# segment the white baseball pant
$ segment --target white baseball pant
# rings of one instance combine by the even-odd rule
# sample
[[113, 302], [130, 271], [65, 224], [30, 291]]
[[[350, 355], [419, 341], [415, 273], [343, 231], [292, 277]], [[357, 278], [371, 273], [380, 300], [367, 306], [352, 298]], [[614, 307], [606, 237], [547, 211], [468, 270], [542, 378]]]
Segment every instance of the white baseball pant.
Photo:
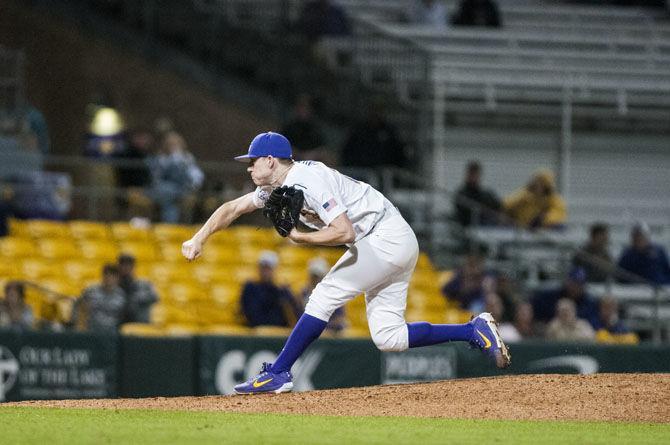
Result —
[[333, 312], [359, 294], [365, 293], [367, 319], [372, 338], [376, 346], [383, 351], [403, 351], [409, 347], [408, 330], [404, 317], [409, 283], [417, 261], [419, 252], [417, 239], [412, 229], [395, 208], [391, 208], [367, 236], [356, 242], [338, 261], [312, 292], [305, 309], [305, 313], [325, 321], [329, 320]]

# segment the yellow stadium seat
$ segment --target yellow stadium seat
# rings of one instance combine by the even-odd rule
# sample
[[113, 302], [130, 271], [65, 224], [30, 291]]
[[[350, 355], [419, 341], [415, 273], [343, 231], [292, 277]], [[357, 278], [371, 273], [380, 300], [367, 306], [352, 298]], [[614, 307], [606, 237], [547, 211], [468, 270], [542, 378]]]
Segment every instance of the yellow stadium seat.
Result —
[[321, 257], [326, 259], [328, 263], [332, 266], [339, 260], [346, 250], [342, 248], [338, 247], [326, 247], [324, 248], [320, 248], [316, 249], [315, 253], [315, 257]]
[[166, 334], [164, 328], [160, 326], [148, 323], [126, 323], [121, 326], [120, 331], [122, 335], [133, 336], [150, 337], [154, 337], [163, 336]]
[[195, 261], [193, 264], [192, 272], [195, 279], [203, 286], [208, 287], [214, 283], [237, 283], [236, 279], [226, 268], [219, 265], [212, 264], [199, 261]]
[[454, 277], [455, 272], [452, 270], [448, 270], [444, 271], [441, 271], [437, 272], [437, 283], [439, 288], [441, 289], [448, 282]]
[[61, 296], [76, 297], [80, 295], [79, 288], [66, 278], [66, 279], [61, 278], [59, 279], [52, 278], [48, 279], [40, 280], [37, 284], [45, 289], [56, 293], [56, 295], [47, 295], [47, 298], [54, 298], [59, 299]]
[[165, 325], [167, 322], [169, 314], [168, 313], [168, 305], [160, 301], [151, 306], [150, 312], [150, 316], [149, 316], [151, 324], [156, 325]]
[[27, 238], [31, 236], [28, 227], [27, 221], [13, 218], [8, 219], [9, 231], [9, 235], [13, 237], [20, 237]]
[[444, 323], [453, 324], [467, 323], [472, 318], [473, 314], [471, 312], [459, 309], [450, 309], [445, 312]]
[[193, 268], [186, 264], [178, 264], [162, 262], [157, 262], [148, 265], [148, 275], [150, 280], [157, 284], [160, 283], [169, 283], [177, 281], [186, 281], [193, 280], [194, 278]]
[[[207, 245], [217, 245], [233, 247], [238, 247], [241, 241], [235, 236], [235, 232], [229, 228], [218, 231], [207, 239]], [[194, 227], [193, 233], [196, 233], [199, 227]]]
[[197, 323], [191, 323], [183, 322], [181, 323], [172, 323], [165, 326], [164, 331], [166, 335], [173, 336], [190, 336], [200, 334], [201, 328]]
[[160, 293], [162, 301], [171, 302], [175, 302], [185, 304], [189, 302], [204, 299], [207, 297], [207, 291], [194, 282], [187, 281], [185, 282], [173, 282], [167, 285], [160, 286]]
[[36, 247], [35, 243], [30, 239], [11, 236], [0, 239], [0, 253], [5, 261], [11, 260], [19, 258], [31, 257], [35, 255]]
[[240, 301], [241, 290], [239, 285], [216, 283], [207, 290], [209, 299], [203, 302], [206, 307], [202, 307], [199, 313], [202, 322], [210, 324], [243, 324], [243, 318], [241, 314]]
[[144, 262], [144, 261], [136, 263], [135, 268], [134, 267], [136, 277], [141, 279], [150, 280], [152, 279], [152, 274], [151, 276], [153, 265], [158, 263], [150, 262]]
[[63, 265], [66, 276], [74, 282], [79, 282], [83, 280], [92, 280], [99, 279], [102, 274], [102, 268], [104, 263], [90, 260], [71, 260], [63, 262]]
[[194, 302], [194, 308], [196, 312], [198, 322], [207, 325], [235, 325], [242, 324], [243, 320], [239, 313], [238, 305], [221, 305], [207, 301]]
[[153, 233], [155, 238], [160, 242], [172, 242], [181, 244], [192, 237], [195, 232], [190, 226], [169, 224], [160, 223], [153, 226]]
[[120, 242], [123, 241], [142, 241], [147, 242], [153, 240], [152, 233], [149, 229], [139, 228], [127, 223], [121, 222], [111, 223], [112, 233], [115, 239]]
[[89, 240], [98, 240], [111, 241], [113, 240], [111, 231], [108, 225], [104, 223], [81, 220], [69, 221], [70, 232], [75, 239], [82, 240], [84, 239]]
[[419, 283], [426, 286], [437, 286], [438, 278], [438, 274], [431, 270], [427, 270], [423, 269], [424, 270], [415, 270], [412, 276], [410, 281], [413, 283]]
[[240, 245], [237, 256], [237, 263], [242, 265], [253, 266], [257, 265], [259, 259], [263, 252], [268, 251], [278, 252], [270, 246], [266, 246], [250, 244], [243, 244], [245, 245]]
[[356, 328], [367, 329], [367, 318], [366, 311], [365, 300], [363, 296], [360, 295], [349, 301], [345, 308], [345, 315], [349, 323], [352, 328]]
[[204, 246], [201, 258], [198, 260], [210, 263], [229, 264], [229, 265], [242, 263], [243, 264], [247, 264], [248, 262], [242, 255], [238, 247], [234, 246], [219, 244], [210, 244], [208, 243]]
[[336, 337], [343, 338], [370, 338], [370, 334], [369, 329], [365, 328], [360, 328], [349, 327], [345, 329]]
[[308, 276], [305, 268], [295, 269], [287, 267], [279, 267], [275, 273], [275, 279], [278, 284], [289, 287], [293, 293], [299, 293], [307, 283]]
[[233, 306], [239, 304], [241, 293], [241, 286], [232, 284], [215, 283], [206, 290], [211, 299], [218, 304], [223, 305], [229, 305]]
[[428, 270], [433, 271], [434, 267], [428, 255], [424, 252], [420, 252], [417, 263], [416, 269], [419, 270]]
[[242, 284], [243, 283], [250, 280], [258, 280], [258, 266], [240, 266], [231, 268], [229, 272], [230, 276], [234, 277], [236, 281]]
[[167, 302], [163, 305], [164, 309], [164, 321], [165, 325], [182, 323], [193, 324], [199, 323], [198, 314], [191, 305], [185, 303]]
[[238, 226], [233, 226], [228, 229], [239, 242], [241, 244], [264, 246], [270, 246], [275, 245], [282, 240], [273, 228], [263, 228], [251, 226], [245, 226], [242, 225]]
[[84, 259], [91, 260], [95, 260], [98, 262], [116, 262], [119, 254], [119, 249], [116, 243], [114, 242], [99, 240], [90, 240], [80, 240], [79, 245], [83, 260]]
[[59, 278], [63, 276], [63, 269], [61, 263], [53, 260], [46, 260], [42, 258], [27, 258], [20, 261], [20, 266], [23, 277], [32, 280], [36, 280], [50, 278]]
[[46, 306], [46, 301], [42, 292], [37, 289], [29, 285], [25, 287], [25, 301], [32, 309], [34, 314], [37, 318], [41, 318], [43, 306]]
[[282, 266], [289, 266], [305, 267], [308, 261], [318, 256], [318, 250], [313, 248], [293, 246], [286, 246], [279, 250], [279, 264]]
[[64, 260], [69, 259], [76, 259], [81, 258], [81, 253], [78, 247], [72, 240], [68, 239], [48, 238], [50, 239], [44, 239], [38, 240], [38, 251], [42, 256], [43, 258], [50, 259]]
[[249, 336], [253, 334], [252, 329], [244, 326], [233, 325], [225, 324], [222, 325], [216, 324], [212, 325], [207, 325], [202, 328], [201, 333], [211, 335], [221, 335], [228, 336], [226, 335], [237, 336]]
[[288, 337], [291, 332], [291, 328], [286, 327], [274, 326], [259, 326], [252, 328], [252, 333], [257, 336], [276, 337]]
[[133, 255], [139, 263], [140, 262], [155, 261], [159, 259], [155, 244], [147, 241], [121, 241], [119, 244], [119, 252]]
[[17, 263], [13, 261], [0, 261], [0, 277], [7, 279], [11, 279], [19, 277], [21, 274], [21, 269]]
[[160, 256], [162, 259], [162, 261], [169, 262], [176, 264], [188, 264], [187, 261], [183, 256], [181, 252], [181, 243], [176, 242], [172, 241], [166, 241], [162, 242], [157, 242], [158, 251], [160, 252]]
[[71, 234], [67, 223], [47, 220], [27, 220], [27, 229], [30, 235], [35, 239], [50, 238], [71, 238]]

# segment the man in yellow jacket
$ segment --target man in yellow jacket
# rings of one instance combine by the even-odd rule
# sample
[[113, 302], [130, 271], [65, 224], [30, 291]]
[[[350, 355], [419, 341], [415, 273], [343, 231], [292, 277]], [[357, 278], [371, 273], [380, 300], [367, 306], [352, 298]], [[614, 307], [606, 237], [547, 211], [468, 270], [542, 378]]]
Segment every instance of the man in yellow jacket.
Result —
[[555, 228], [565, 224], [567, 217], [566, 203], [556, 190], [554, 174], [550, 170], [542, 169], [536, 172], [526, 186], [505, 198], [504, 203], [505, 212], [515, 224], [531, 229], [544, 228]]

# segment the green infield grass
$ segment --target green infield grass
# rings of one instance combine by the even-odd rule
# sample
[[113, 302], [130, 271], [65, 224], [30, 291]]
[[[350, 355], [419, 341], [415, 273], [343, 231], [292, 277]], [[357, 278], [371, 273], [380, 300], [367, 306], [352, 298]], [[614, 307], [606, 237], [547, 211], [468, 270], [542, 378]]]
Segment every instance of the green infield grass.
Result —
[[546, 421], [511, 421], [436, 419], [399, 417], [339, 417], [274, 414], [235, 414], [231, 413], [146, 410], [108, 410], [13, 407], [0, 408], [0, 444], [40, 444], [57, 445], [134, 443], [145, 444], [264, 444], [335, 444], [339, 445], [360, 444], [478, 444], [648, 444], [670, 443], [670, 424]]

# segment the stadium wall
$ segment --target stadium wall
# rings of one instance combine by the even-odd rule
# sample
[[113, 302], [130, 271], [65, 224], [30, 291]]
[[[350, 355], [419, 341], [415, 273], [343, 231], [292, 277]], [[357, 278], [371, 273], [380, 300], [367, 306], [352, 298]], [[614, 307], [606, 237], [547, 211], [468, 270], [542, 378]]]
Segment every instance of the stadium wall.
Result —
[[[285, 342], [284, 338], [199, 336], [195, 337], [152, 338], [74, 333], [0, 332], [0, 401], [42, 399], [174, 396], [230, 394], [234, 384], [255, 375], [263, 362], [273, 362]], [[649, 345], [627, 346], [611, 346], [582, 344], [528, 343], [512, 345], [513, 363], [507, 370], [498, 371], [480, 354], [464, 345], [454, 344], [415, 349], [401, 353], [380, 353], [368, 339], [321, 339], [309, 349], [294, 368], [294, 384], [297, 391], [485, 376], [505, 374], [627, 372], [670, 372], [670, 348]]]

